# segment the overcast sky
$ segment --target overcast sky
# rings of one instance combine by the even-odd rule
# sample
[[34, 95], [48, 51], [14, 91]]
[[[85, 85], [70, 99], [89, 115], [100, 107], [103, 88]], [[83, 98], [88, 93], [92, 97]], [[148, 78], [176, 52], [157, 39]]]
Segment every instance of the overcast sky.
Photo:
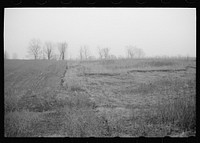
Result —
[[[66, 41], [68, 44], [68, 57], [76, 58], [81, 45], [88, 45], [91, 55], [98, 57], [97, 46], [102, 47], [100, 48], [109, 47], [110, 49], [110, 53], [117, 56], [126, 56], [125, 46], [130, 45], [136, 46], [143, 49], [147, 56], [166, 55], [170, 56], [183, 55], [196, 56], [196, 8], [125, 8], [6, 8], [5, 11], [4, 38], [4, 48], [9, 54], [11, 58], [14, 52], [18, 55], [18, 58], [26, 58], [28, 45], [31, 39], [34, 38], [40, 39], [43, 43], [47, 41], [51, 41], [56, 43]], [[58, 53], [57, 47], [53, 50]]]

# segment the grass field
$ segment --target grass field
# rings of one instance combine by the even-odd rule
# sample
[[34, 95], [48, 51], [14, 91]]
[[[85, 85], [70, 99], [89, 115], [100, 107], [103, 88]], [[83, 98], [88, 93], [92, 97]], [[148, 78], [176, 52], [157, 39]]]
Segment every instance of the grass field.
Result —
[[4, 135], [7, 137], [105, 137], [136, 137], [140, 136], [155, 137], [171, 136], [178, 137], [196, 136], [196, 60], [190, 59], [123, 59], [119, 60], [71, 61], [25, 60], [4, 60]]

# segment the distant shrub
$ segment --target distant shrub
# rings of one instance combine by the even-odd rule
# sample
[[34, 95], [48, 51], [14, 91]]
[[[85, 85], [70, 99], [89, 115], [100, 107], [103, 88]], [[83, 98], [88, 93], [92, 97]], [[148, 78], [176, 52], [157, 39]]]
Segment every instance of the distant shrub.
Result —
[[177, 63], [173, 61], [169, 61], [167, 60], [165, 61], [153, 61], [145, 62], [145, 64], [150, 66], [155, 67], [168, 66], [172, 66]]
[[71, 92], [80, 91], [84, 91], [80, 86], [76, 85], [71, 85], [69, 88], [69, 90], [73, 91]]
[[109, 64], [107, 65], [114, 64], [117, 62], [117, 61], [113, 59], [108, 59], [106, 60], [102, 60], [101, 63], [102, 65], [106, 65]]

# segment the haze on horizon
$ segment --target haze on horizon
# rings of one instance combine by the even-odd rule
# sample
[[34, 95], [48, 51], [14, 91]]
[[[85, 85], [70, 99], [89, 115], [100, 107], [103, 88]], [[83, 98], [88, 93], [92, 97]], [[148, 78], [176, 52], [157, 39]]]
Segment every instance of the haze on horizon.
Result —
[[[97, 47], [103, 48], [107, 47], [110, 48], [110, 54], [118, 56], [126, 56], [126, 52], [125, 47], [129, 45], [136, 46], [144, 50], [146, 56], [161, 56], [165, 55], [170, 56], [189, 56], [196, 57], [196, 8], [6, 8], [4, 16], [4, 50], [6, 50], [11, 58], [14, 53], [16, 53], [19, 59], [27, 59], [27, 48], [31, 39], [35, 38], [40, 39], [43, 43], [47, 41], [51, 41], [55, 43], [66, 41], [68, 44], [67, 57], [77, 58], [79, 54], [79, 50], [81, 46], [86, 45], [89, 47], [91, 57], [92, 56], [99, 57]], [[53, 50], [58, 53], [57, 47]]]

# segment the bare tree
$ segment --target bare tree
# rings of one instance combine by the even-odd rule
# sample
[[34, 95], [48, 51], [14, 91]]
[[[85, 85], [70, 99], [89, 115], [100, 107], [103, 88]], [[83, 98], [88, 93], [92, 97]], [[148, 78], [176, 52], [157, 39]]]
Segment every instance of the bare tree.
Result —
[[82, 45], [79, 52], [80, 56], [80, 60], [83, 60], [84, 55], [83, 54], [83, 50]]
[[127, 52], [127, 58], [134, 58], [135, 54], [135, 47], [130, 45], [128, 46], [126, 46]]
[[18, 54], [14, 53], [13, 52], [12, 59], [17, 59], [17, 55]]
[[35, 60], [39, 58], [41, 53], [41, 43], [39, 39], [32, 39], [29, 44], [28, 51], [29, 54], [33, 56]]
[[89, 57], [89, 50], [88, 46], [84, 45], [82, 48], [82, 45], [79, 52], [80, 54], [80, 59], [83, 60], [83, 59], [87, 60]]
[[4, 54], [4, 59], [9, 59], [9, 55], [7, 51], [5, 51]]
[[103, 51], [104, 57], [106, 60], [109, 56], [109, 48], [104, 48], [102, 49]]
[[99, 58], [102, 59], [103, 59], [103, 54], [102, 49], [101, 49], [98, 47]]
[[128, 45], [130, 46], [126, 46], [127, 54], [127, 58], [140, 58], [145, 56], [145, 55], [144, 51], [140, 48], [138, 48], [135, 46], [134, 46]]
[[60, 55], [59, 59], [64, 60], [65, 59], [65, 55], [67, 47], [68, 46], [66, 42], [62, 42], [64, 43], [59, 43], [58, 46], [58, 48]]
[[88, 46], [85, 45], [83, 49], [84, 53], [85, 60], [86, 59], [88, 59], [89, 55], [89, 50]]
[[101, 48], [103, 49], [98, 48], [99, 52], [100, 59], [104, 59], [102, 58], [107, 59], [109, 58], [109, 50], [110, 52], [109, 48]]
[[47, 42], [46, 41], [45, 46], [44, 52], [47, 57], [48, 60], [52, 59], [53, 55], [53, 44], [51, 42]]
[[143, 50], [144, 49], [138, 48], [137, 49], [138, 58], [141, 58], [145, 56], [145, 54]]

